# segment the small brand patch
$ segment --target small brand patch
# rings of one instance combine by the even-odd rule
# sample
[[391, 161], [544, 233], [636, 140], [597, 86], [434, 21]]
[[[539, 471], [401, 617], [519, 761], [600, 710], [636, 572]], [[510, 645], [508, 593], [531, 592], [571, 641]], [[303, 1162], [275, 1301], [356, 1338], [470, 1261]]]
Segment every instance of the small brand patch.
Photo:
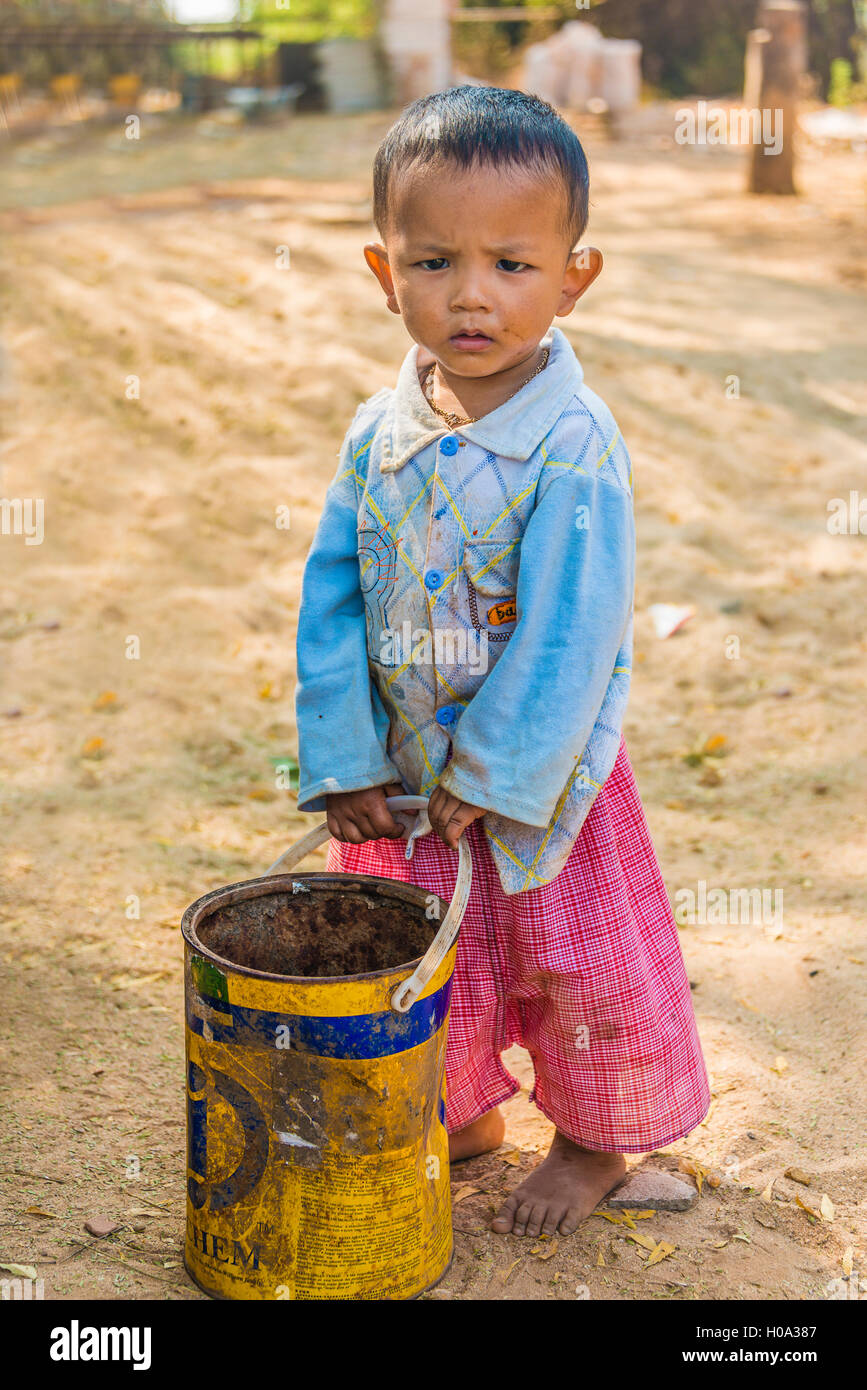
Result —
[[516, 597], [510, 597], [499, 602], [487, 611], [487, 620], [490, 625], [496, 626], [515, 621], [517, 617]]

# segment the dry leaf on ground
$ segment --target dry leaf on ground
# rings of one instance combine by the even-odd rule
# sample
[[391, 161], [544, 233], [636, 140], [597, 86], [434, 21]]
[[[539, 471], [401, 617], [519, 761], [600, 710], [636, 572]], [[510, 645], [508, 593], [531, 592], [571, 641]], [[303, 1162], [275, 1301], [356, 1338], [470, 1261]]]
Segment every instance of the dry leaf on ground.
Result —
[[542, 1260], [548, 1260], [556, 1253], [559, 1246], [559, 1241], [555, 1239], [548, 1246], [540, 1244], [532, 1249], [530, 1253]]
[[466, 1198], [479, 1192], [479, 1188], [466, 1184], [459, 1188], [452, 1198], [452, 1204], [455, 1205]]
[[626, 1235], [626, 1239], [634, 1242], [644, 1248], [652, 1252], [656, 1249], [659, 1243], [655, 1238], [639, 1233]]
[[[698, 1193], [701, 1195], [704, 1181], [710, 1179], [708, 1170], [692, 1158], [685, 1157], [680, 1159], [678, 1166], [679, 1171], [695, 1178]], [[718, 1179], [713, 1185], [718, 1187], [719, 1181]]]
[[795, 1167], [790, 1167], [785, 1170], [784, 1175], [786, 1178], [805, 1186], [810, 1186], [812, 1181], [811, 1176], [802, 1170]]
[[674, 1253], [676, 1249], [675, 1245], [663, 1241], [658, 1243], [656, 1247], [649, 1257], [646, 1266], [648, 1268], [660, 1262]]

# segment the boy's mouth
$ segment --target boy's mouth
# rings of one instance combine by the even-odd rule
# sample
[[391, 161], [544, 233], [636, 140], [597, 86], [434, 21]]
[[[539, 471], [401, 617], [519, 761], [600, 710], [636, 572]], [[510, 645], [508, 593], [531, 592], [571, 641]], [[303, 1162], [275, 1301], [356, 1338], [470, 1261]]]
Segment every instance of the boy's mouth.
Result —
[[465, 350], [478, 350], [485, 347], [493, 341], [489, 336], [477, 331], [464, 331], [451, 336], [450, 341], [455, 347]]

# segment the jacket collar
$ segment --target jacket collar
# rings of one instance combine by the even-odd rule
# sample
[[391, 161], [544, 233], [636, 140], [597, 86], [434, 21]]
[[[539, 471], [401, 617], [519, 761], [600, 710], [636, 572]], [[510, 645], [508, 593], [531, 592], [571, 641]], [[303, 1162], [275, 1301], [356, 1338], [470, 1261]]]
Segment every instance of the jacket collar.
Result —
[[452, 429], [432, 411], [421, 389], [417, 371], [418, 344], [413, 344], [403, 360], [397, 383], [383, 421], [380, 472], [395, 472], [424, 447], [442, 435], [454, 433], [496, 454], [524, 462], [531, 455], [559, 417], [583, 382], [583, 370], [566, 335], [553, 324], [540, 342], [551, 349], [546, 367], [499, 407], [475, 422]]

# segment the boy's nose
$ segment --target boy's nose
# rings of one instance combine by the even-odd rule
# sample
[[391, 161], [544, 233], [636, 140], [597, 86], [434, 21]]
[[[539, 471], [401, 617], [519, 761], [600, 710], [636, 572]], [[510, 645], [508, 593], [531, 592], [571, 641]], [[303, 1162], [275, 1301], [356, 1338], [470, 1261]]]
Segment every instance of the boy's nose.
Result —
[[456, 313], [468, 313], [484, 311], [490, 308], [492, 296], [485, 286], [477, 281], [464, 281], [453, 295], [450, 305], [451, 310]]

